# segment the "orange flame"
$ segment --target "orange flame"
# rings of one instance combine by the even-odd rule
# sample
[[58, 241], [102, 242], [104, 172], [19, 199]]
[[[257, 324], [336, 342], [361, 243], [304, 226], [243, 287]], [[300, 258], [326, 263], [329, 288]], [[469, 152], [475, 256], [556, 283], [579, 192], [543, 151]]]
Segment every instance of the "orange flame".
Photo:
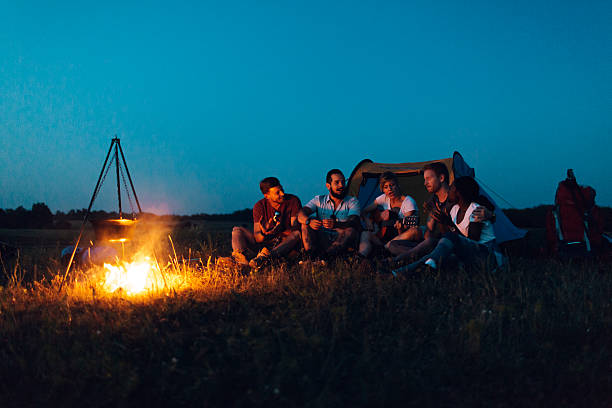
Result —
[[149, 291], [163, 289], [165, 285], [162, 273], [156, 263], [152, 262], [149, 257], [143, 257], [132, 262], [124, 262], [117, 265], [103, 264], [106, 271], [104, 282], [104, 288], [110, 292], [114, 292], [119, 289], [123, 289], [129, 295], [141, 294]]

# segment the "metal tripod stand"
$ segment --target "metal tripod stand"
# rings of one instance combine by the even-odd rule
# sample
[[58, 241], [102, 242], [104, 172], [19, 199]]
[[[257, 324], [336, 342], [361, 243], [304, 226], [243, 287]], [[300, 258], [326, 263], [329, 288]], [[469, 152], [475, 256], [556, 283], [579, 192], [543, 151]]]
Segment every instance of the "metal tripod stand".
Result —
[[[60, 283], [59, 291], [61, 291], [70, 271], [76, 252], [84, 231], [85, 227], [90, 215], [93, 204], [99, 192], [108, 172], [112, 166], [114, 161], [116, 172], [116, 178], [119, 218], [123, 217], [121, 195], [121, 177], [123, 179], [127, 194], [131, 205], [130, 193], [122, 173], [122, 168], [124, 168], [127, 175], [133, 196], [137, 205], [139, 214], [143, 213], [138, 199], [122, 148], [121, 149], [120, 139], [115, 135], [111, 142], [111, 144], [107, 154], [90, 201], [89, 206], [81, 224], [80, 231], [73, 250], [65, 272]], [[122, 167], [119, 157], [121, 157]], [[109, 162], [109, 157], [112, 160]]]

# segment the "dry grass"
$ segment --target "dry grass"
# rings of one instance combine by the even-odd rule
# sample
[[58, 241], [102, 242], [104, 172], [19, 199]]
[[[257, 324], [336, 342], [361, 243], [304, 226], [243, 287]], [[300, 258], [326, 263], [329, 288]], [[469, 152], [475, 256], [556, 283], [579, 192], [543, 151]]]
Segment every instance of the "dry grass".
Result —
[[[8, 278], [0, 292], [0, 406], [77, 406], [194, 405], [203, 406], [286, 405], [329, 406], [350, 405], [509, 406], [609, 406], [612, 402], [612, 266], [598, 263], [563, 264], [552, 260], [514, 259], [507, 269], [494, 274], [484, 271], [451, 270], [419, 274], [400, 282], [378, 274], [352, 260], [342, 260], [326, 267], [279, 264], [250, 275], [207, 261], [227, 251], [227, 235], [208, 235], [208, 231], [189, 231], [175, 237], [176, 257], [168, 244], [159, 249], [168, 272], [179, 277], [178, 286], [141, 297], [104, 293], [94, 273], [76, 275], [66, 288], [59, 292], [57, 273], [51, 261], [42, 277], [32, 279], [33, 263], [8, 264]], [[200, 258], [200, 264], [182, 261], [189, 258]]]

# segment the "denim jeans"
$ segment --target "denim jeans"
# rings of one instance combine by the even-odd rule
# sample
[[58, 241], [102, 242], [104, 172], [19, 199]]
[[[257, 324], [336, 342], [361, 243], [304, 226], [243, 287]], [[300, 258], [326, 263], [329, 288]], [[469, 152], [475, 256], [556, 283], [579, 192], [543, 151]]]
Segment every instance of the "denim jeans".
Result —
[[446, 233], [440, 240], [435, 249], [428, 255], [426, 255], [422, 258], [432, 258], [438, 265], [454, 253], [460, 261], [467, 265], [475, 265], [482, 262], [486, 262], [493, 254], [493, 250], [495, 246], [495, 241], [493, 240], [486, 243], [480, 243], [455, 233]]

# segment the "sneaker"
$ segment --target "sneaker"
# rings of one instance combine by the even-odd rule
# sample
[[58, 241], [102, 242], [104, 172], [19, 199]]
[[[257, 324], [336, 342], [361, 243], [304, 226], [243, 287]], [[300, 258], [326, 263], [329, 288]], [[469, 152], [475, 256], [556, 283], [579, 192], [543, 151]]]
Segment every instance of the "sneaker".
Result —
[[240, 265], [246, 266], [249, 265], [249, 261], [246, 257], [245, 254], [239, 251], [236, 251], [232, 252], [232, 257], [234, 260], [234, 261]]
[[394, 277], [406, 276], [410, 274], [415, 272], [421, 265], [424, 265], [420, 262], [414, 262], [410, 264], [393, 270], [391, 272]]
[[233, 257], [229, 256], [231, 257], [221, 257], [217, 258], [216, 264], [223, 267], [230, 267], [235, 265], [235, 261]]
[[431, 258], [428, 258], [425, 262], [425, 264], [433, 269], [437, 269], [437, 265], [435, 261]]
[[268, 262], [269, 262], [269, 258], [267, 257], [257, 257], [252, 259], [249, 263], [249, 267], [253, 269], [258, 269], [262, 267]]
[[265, 246], [257, 255], [255, 258], [251, 259], [251, 260], [248, 264], [250, 267], [255, 269], [259, 268], [265, 264], [270, 259], [271, 253]]
[[400, 269], [395, 269], [390, 271], [390, 272], [394, 278], [399, 278], [397, 277], [403, 276], [403, 268], [398, 268]]

